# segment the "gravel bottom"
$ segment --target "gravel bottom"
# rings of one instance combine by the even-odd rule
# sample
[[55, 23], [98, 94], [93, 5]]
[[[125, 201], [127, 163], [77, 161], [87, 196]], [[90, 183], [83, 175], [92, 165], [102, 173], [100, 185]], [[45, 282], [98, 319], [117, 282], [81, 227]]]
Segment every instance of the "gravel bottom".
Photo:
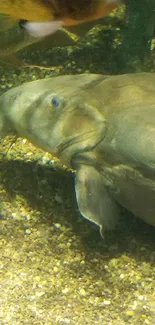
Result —
[[[26, 139], [13, 139], [8, 137], [1, 143], [0, 178], [0, 191], [1, 203], [0, 216], [1, 220], [0, 235], [0, 323], [5, 325], [36, 324], [54, 325], [59, 324], [81, 325], [85, 324], [94, 325], [154, 324], [155, 316], [155, 295], [154, 291], [155, 283], [155, 229], [132, 217], [126, 211], [122, 211], [122, 217], [116, 231], [106, 233], [104, 240], [100, 237], [98, 228], [82, 218], [77, 209], [74, 192], [74, 174], [60, 167], [56, 159], [32, 146]], [[11, 148], [10, 143], [15, 141]]]

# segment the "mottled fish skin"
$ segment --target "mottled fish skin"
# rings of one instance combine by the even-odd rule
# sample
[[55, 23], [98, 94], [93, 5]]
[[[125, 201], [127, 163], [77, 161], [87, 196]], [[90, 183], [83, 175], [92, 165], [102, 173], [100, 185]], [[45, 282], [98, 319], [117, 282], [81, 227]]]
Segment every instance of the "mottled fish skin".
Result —
[[0, 132], [1, 136], [11, 133], [16, 133], [28, 139], [35, 145], [59, 158], [62, 163], [76, 170], [75, 177], [75, 189], [78, 206], [82, 215], [99, 226], [101, 231], [111, 229], [116, 226], [120, 212], [119, 204], [121, 205], [151, 225], [155, 226], [155, 104], [155, 73], [138, 73], [115, 76], [106, 76], [90, 74], [54, 77], [49, 79], [30, 82], [9, 90], [0, 97]]
[[[121, 2], [120, 0], [91, 0], [88, 4], [88, 0], [46, 0], [23, 0], [21, 3], [21, 0], [0, 0], [0, 13], [6, 14], [14, 19], [27, 21], [24, 26], [31, 36], [38, 37], [42, 37], [51, 34], [55, 33], [59, 28], [66, 26], [72, 26], [80, 24], [86, 22], [96, 20], [103, 17], [114, 9], [118, 7]], [[6, 24], [10, 22], [6, 22]]]

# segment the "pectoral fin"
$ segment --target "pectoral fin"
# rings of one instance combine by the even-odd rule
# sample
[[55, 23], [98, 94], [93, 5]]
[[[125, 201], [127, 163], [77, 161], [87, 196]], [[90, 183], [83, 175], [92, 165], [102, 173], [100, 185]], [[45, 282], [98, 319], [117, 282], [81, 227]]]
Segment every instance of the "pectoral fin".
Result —
[[105, 186], [104, 182], [104, 178], [97, 170], [90, 166], [81, 165], [77, 172], [76, 177], [75, 185], [76, 195], [78, 206], [81, 213], [84, 217], [95, 223], [99, 226], [102, 232], [102, 227], [106, 230], [110, 230], [115, 227], [118, 220], [119, 214], [119, 209], [117, 205], [108, 192]]

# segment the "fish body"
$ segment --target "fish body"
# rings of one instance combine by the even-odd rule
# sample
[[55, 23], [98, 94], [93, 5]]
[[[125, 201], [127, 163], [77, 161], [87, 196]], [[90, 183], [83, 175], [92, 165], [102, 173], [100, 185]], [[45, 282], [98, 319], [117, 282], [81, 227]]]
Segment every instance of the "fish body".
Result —
[[121, 0], [90, 0], [92, 1], [84, 0], [22, 0], [24, 1], [16, 0], [1, 0], [0, 5], [0, 13], [8, 15], [12, 18], [18, 20], [24, 20], [25, 22], [23, 25], [28, 31], [31, 36], [38, 37], [42, 37], [53, 33], [60, 28], [64, 26], [70, 26], [79, 24], [85, 22], [99, 19], [107, 14], [120, 5]]
[[155, 83], [155, 73], [138, 73], [114, 76], [107, 76], [88, 74], [55, 77], [23, 84], [4, 93], [0, 98], [0, 133], [2, 137], [11, 132], [15, 132], [21, 136], [28, 138], [33, 144], [58, 157], [62, 163], [75, 170], [75, 190], [78, 207], [82, 215], [99, 226], [101, 231], [105, 229], [113, 229], [117, 223], [120, 212], [120, 205], [124, 207], [151, 225], [155, 226], [155, 95], [154, 87]]
[[34, 43], [36, 43], [41, 40], [37, 38], [29, 35], [25, 29], [21, 28], [18, 22], [15, 22], [13, 26], [7, 30], [5, 31], [0, 33], [0, 58], [4, 57], [17, 52], [26, 47]]
[[19, 22], [15, 22], [13, 26], [7, 30], [2, 32], [0, 32], [0, 59], [8, 56], [12, 54], [16, 53], [24, 48], [36, 43], [39, 43], [40, 48], [44, 46], [41, 45], [48, 39], [48, 48], [50, 48], [53, 46], [64, 46], [73, 45], [77, 42], [74, 39], [75, 34], [67, 33], [65, 29], [58, 30], [55, 34], [56, 35], [51, 35], [47, 37], [37, 38], [30, 35], [29, 34], [25, 29], [20, 26]]
[[6, 14], [7, 15], [17, 20], [21, 19], [37, 21], [44, 21], [49, 20], [53, 18], [52, 10], [51, 10], [49, 5], [48, 5], [46, 0], [45, 1], [39, 0], [1, 0], [0, 3], [0, 13]]
[[120, 2], [119, 0], [97, 0], [93, 1], [83, 0], [22, 0], [24, 1], [18, 0], [1, 0], [0, 5], [0, 13], [6, 14], [13, 18], [17, 19], [23, 19], [31, 21], [46, 21], [54, 19], [61, 19], [65, 22], [64, 24], [70, 25], [74, 25], [78, 21], [84, 21], [96, 18], [102, 17], [109, 12], [118, 6]]
[[[53, 34], [46, 37], [39, 38], [29, 35], [26, 29], [22, 28], [19, 21], [13, 21], [13, 24], [8, 25], [8, 29], [4, 30], [0, 32], [0, 62], [5, 63], [10, 66], [10, 64], [16, 66], [27, 66], [27, 64], [21, 60], [17, 58], [15, 54], [25, 48], [28, 47], [32, 49], [32, 46], [39, 49], [44, 49], [46, 48], [51, 49], [52, 47], [63, 46], [75, 45], [78, 39], [77, 35], [73, 34], [74, 33], [69, 33], [63, 28], [59, 30], [53, 35]], [[0, 14], [0, 29], [2, 24], [1, 23], [5, 17]]]

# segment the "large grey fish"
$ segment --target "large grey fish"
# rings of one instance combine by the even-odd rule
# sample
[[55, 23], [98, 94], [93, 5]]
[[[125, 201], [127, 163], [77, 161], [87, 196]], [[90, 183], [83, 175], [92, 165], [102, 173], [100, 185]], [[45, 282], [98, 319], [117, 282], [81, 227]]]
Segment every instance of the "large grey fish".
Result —
[[2, 136], [11, 132], [15, 132], [21, 136], [28, 138], [33, 144], [57, 156], [62, 163], [75, 170], [75, 188], [77, 201], [80, 212], [86, 218], [99, 225], [100, 229], [113, 229], [117, 223], [120, 212], [119, 204], [121, 205], [151, 225], [155, 226], [155, 74], [149, 73], [140, 73], [115, 76], [106, 76], [90, 74], [63, 76], [27, 83], [6, 92], [0, 98], [0, 132]]

